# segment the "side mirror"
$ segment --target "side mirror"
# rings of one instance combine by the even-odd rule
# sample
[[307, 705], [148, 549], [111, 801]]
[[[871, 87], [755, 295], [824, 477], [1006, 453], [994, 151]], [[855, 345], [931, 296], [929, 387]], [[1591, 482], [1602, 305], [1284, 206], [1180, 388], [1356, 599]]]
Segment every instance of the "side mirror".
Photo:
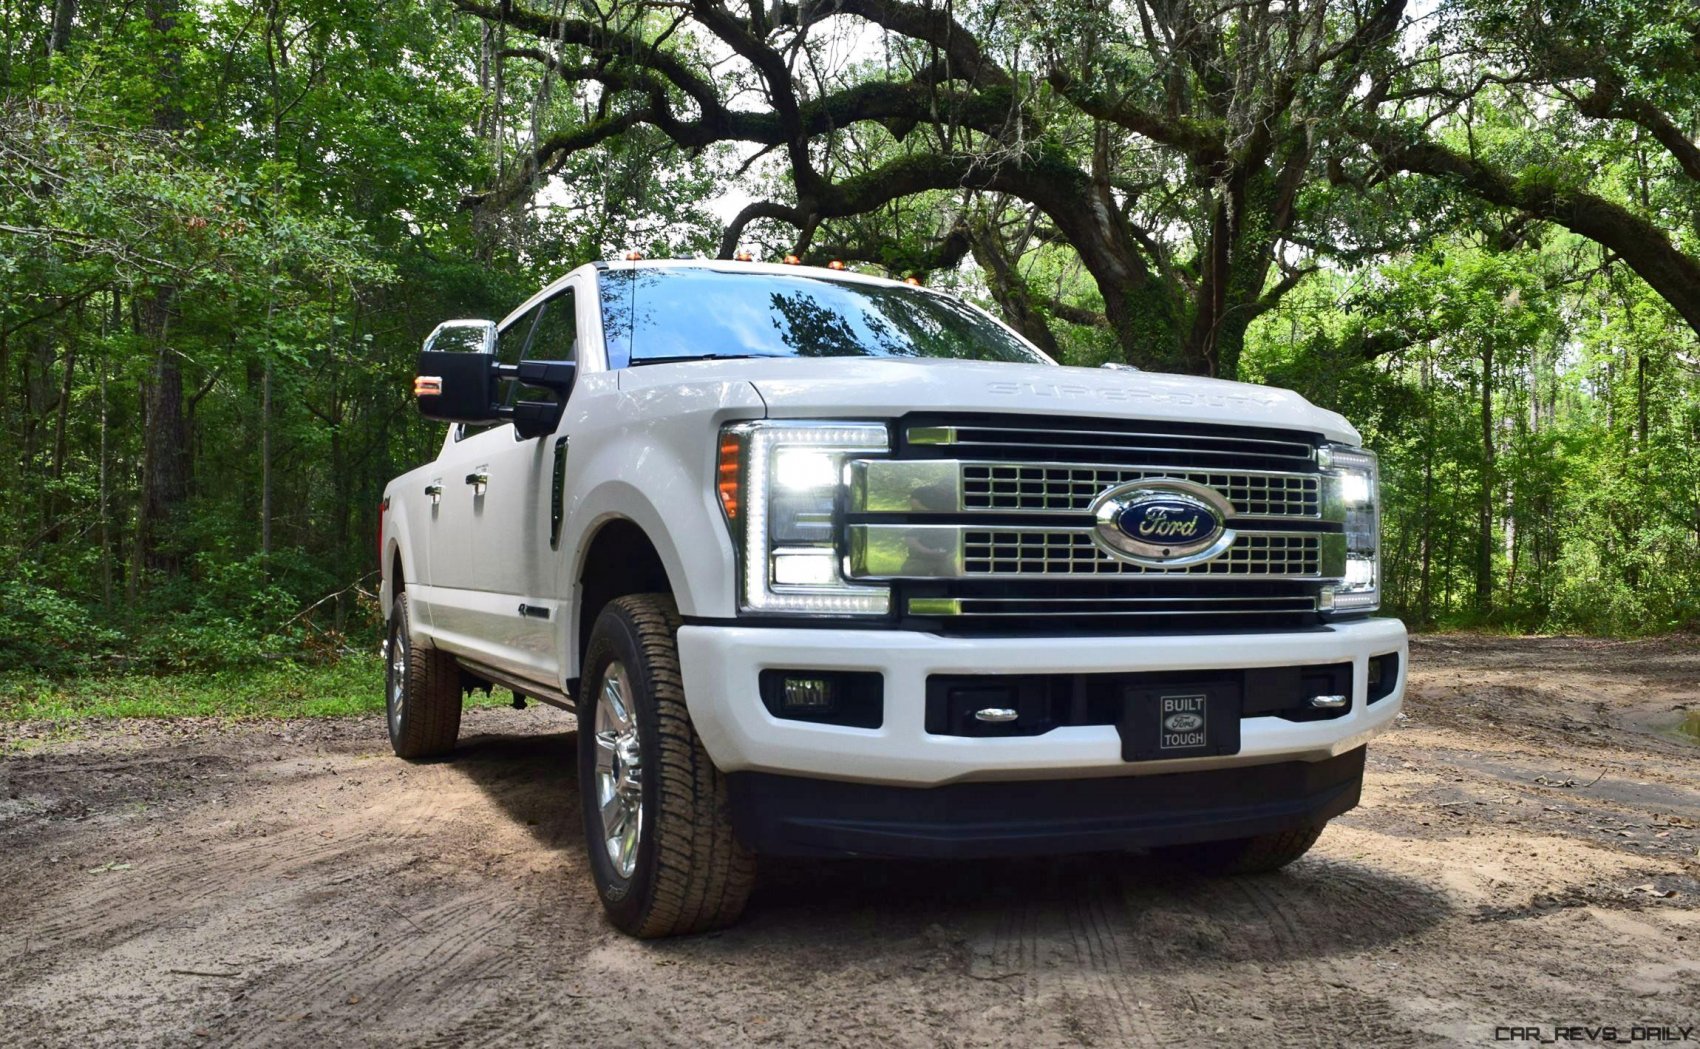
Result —
[[441, 421], [481, 424], [497, 421], [504, 414], [498, 402], [498, 365], [494, 354], [496, 325], [489, 321], [460, 320], [443, 323], [431, 333], [417, 359], [414, 391], [421, 414], [428, 418]]
[[576, 377], [576, 364], [572, 362], [548, 361], [522, 361], [515, 367], [498, 366], [502, 378], [514, 378], [522, 387], [535, 387], [550, 391], [556, 399], [549, 401], [520, 400], [509, 409], [503, 409], [512, 419], [518, 437], [527, 439], [552, 433], [559, 423]]
[[[572, 362], [540, 360], [521, 361], [516, 365], [501, 364], [494, 355], [496, 325], [487, 321], [449, 321], [435, 329], [418, 356], [414, 391], [421, 414], [433, 420], [473, 424], [512, 421], [519, 438], [532, 438], [551, 432], [558, 424], [576, 378], [576, 365]], [[555, 399], [548, 401], [521, 400], [511, 406], [504, 404], [503, 380], [551, 392]]]
[[422, 351], [418, 359], [415, 392], [420, 412], [427, 418], [442, 421], [479, 424], [497, 421], [501, 412], [496, 400], [497, 380], [495, 359], [487, 355], [439, 351]]

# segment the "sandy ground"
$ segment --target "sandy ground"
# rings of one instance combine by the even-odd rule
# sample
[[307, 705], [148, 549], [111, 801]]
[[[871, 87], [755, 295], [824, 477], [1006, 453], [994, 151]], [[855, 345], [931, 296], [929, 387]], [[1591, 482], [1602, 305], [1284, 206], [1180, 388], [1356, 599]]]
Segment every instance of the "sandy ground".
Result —
[[47, 726], [0, 726], [15, 746], [0, 763], [0, 1041], [10, 1045], [1140, 1045], [1492, 1044], [1505, 1027], [1613, 1024], [1625, 1042], [1640, 1023], [1700, 1041], [1700, 747], [1662, 733], [1700, 702], [1700, 643], [1433, 638], [1415, 646], [1415, 683], [1400, 727], [1371, 745], [1364, 806], [1336, 821], [1310, 856], [1278, 875], [1200, 883], [1154, 873], [1135, 856], [1093, 856], [1020, 863], [770, 862], [743, 924], [721, 935], [639, 944], [609, 930], [583, 872], [570, 718], [552, 709], [475, 711], [453, 761], [412, 767], [388, 755], [379, 718], [235, 725], [183, 721], [99, 725], [70, 740], [42, 736]]

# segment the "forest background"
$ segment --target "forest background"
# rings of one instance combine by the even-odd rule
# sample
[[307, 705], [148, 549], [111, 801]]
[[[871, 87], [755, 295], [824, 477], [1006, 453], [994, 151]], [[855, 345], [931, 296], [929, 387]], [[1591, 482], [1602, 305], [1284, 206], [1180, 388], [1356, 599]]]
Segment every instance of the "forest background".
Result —
[[1386, 610], [1417, 626], [1622, 634], [1695, 628], [1700, 604], [1700, 7], [1640, 0], [1176, 0], [828, 0], [739, 4], [698, 0], [0, 1], [0, 668], [36, 683], [104, 675], [326, 665], [375, 646], [376, 513], [386, 479], [431, 457], [443, 433], [410, 405], [412, 360], [425, 333], [445, 317], [500, 317], [549, 278], [592, 258], [794, 253], [947, 287], [984, 304], [1067, 364], [1111, 362], [1289, 386], [1353, 419], [1382, 460]]

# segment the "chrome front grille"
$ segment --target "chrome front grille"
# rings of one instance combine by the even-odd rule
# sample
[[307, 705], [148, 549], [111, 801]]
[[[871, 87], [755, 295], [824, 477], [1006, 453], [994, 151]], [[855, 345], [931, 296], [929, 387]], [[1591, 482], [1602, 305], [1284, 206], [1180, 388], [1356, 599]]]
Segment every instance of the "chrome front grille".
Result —
[[[1254, 625], [1264, 629], [1305, 626], [1325, 609], [1326, 583], [1343, 575], [1346, 561], [1343, 505], [1316, 458], [1322, 435], [1267, 428], [1087, 418], [915, 415], [904, 421], [892, 456], [852, 460], [848, 465], [844, 556], [846, 577], [891, 584], [903, 613], [941, 629], [1011, 632], [1122, 630], [1212, 630]], [[1098, 517], [1108, 493], [1141, 482], [1161, 480], [1208, 489], [1223, 513], [1225, 549], [1201, 563], [1164, 564], [1125, 555]]]
[[1103, 490], [1132, 481], [1161, 477], [1192, 481], [1220, 492], [1242, 516], [1318, 518], [1321, 511], [1320, 477], [1316, 474], [1245, 471], [1222, 472], [1144, 467], [1120, 468], [1087, 464], [1018, 464], [967, 462], [961, 464], [961, 505], [965, 510], [1032, 512], [1086, 512]]
[[1126, 575], [1320, 578], [1322, 570], [1324, 537], [1319, 534], [1251, 534], [1239, 536], [1225, 553], [1211, 561], [1182, 568], [1153, 568], [1125, 562], [1112, 557], [1095, 544], [1088, 533], [1078, 530], [1010, 530], [968, 530], [963, 539], [963, 575], [968, 576], [1014, 575], [1055, 577], [1060, 576]]

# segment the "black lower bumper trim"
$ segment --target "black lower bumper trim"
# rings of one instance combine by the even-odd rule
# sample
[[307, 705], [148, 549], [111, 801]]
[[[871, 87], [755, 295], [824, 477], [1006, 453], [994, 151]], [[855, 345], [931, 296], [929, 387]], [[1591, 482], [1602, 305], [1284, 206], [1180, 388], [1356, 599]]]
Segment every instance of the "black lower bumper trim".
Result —
[[1324, 821], [1357, 806], [1364, 768], [1363, 747], [1320, 762], [1288, 762], [1214, 770], [1105, 778], [953, 784], [929, 789], [873, 785], [750, 772], [729, 774], [734, 829], [743, 844], [759, 853], [792, 856], [860, 855], [923, 858], [952, 858], [1054, 854], [1148, 848], [1273, 833]]

